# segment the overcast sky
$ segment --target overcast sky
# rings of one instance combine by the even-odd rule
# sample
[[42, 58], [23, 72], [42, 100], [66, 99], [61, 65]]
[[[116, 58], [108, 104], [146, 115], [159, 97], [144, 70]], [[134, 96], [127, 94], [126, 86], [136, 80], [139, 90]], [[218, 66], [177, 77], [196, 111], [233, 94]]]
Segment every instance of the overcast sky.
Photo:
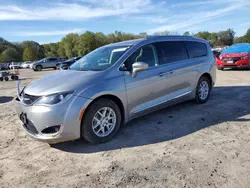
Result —
[[250, 25], [250, 0], [163, 0], [52, 0], [0, 0], [0, 36], [10, 41], [34, 40], [42, 43], [55, 42], [59, 41], [65, 35], [71, 32], [78, 33], [82, 33], [87, 30], [97, 32], [111, 33], [116, 30], [133, 33], [147, 32], [149, 34], [165, 30], [177, 32], [181, 34], [185, 31], [189, 31], [193, 33], [206, 30], [215, 32], [229, 28], [233, 28], [238, 36], [245, 34]]

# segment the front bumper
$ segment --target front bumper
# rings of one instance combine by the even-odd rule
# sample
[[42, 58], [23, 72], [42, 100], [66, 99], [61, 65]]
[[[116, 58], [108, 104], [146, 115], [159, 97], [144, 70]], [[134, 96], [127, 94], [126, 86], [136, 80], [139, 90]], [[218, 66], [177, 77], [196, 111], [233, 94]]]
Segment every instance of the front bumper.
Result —
[[250, 60], [248, 59], [244, 59], [246, 60], [239, 60], [234, 63], [227, 63], [221, 60], [217, 60], [216, 62], [217, 68], [249, 68], [250, 66]]
[[[17, 113], [19, 117], [24, 113], [27, 118], [28, 123], [29, 121], [29, 125], [32, 125], [34, 129], [33, 130], [28, 128], [27, 124], [22, 123], [22, 127], [25, 132], [34, 139], [40, 141], [52, 144], [66, 141], [79, 139], [81, 135], [81, 120], [79, 119], [82, 110], [86, 108], [91, 101], [87, 99], [79, 97], [73, 95], [70, 99], [61, 104], [50, 106], [44, 106], [28, 105], [30, 106], [24, 105], [20, 100], [16, 100], [15, 108]], [[61, 126], [58, 132], [51, 134], [43, 133], [43, 130], [47, 128], [54, 126]]]

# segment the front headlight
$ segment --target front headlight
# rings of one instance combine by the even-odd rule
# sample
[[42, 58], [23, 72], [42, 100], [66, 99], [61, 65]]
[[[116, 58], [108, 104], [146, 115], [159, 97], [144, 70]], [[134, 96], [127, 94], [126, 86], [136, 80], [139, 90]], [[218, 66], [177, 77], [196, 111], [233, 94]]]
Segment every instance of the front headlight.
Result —
[[242, 55], [241, 60], [248, 59], [250, 57], [248, 56], [243, 56]]
[[72, 96], [73, 92], [65, 92], [61, 93], [58, 93], [45, 96], [41, 97], [35, 104], [36, 105], [52, 105], [60, 103], [64, 101], [65, 101]]

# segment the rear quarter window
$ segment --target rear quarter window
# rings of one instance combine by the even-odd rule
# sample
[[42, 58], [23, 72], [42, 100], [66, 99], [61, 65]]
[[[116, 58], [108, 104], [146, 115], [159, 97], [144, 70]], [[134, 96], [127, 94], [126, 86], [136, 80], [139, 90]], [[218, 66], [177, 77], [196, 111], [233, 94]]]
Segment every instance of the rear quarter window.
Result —
[[207, 47], [205, 43], [192, 41], [187, 41], [185, 42], [189, 55], [190, 58], [195, 58], [207, 56]]

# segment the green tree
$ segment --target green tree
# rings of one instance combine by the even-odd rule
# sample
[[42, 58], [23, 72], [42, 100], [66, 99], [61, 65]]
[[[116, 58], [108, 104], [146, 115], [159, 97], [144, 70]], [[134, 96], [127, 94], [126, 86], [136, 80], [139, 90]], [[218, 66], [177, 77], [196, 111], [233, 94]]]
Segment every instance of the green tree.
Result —
[[49, 44], [45, 44], [43, 45], [44, 49], [45, 53], [44, 51], [46, 57], [56, 57], [60, 56], [58, 53], [59, 43], [51, 43]]
[[79, 35], [77, 34], [71, 33], [69, 34], [64, 37], [59, 45], [63, 45], [61, 47], [64, 49], [66, 57], [69, 58], [71, 58], [77, 56], [77, 49], [76, 45], [78, 41], [79, 37]]
[[45, 54], [45, 51], [43, 46], [42, 46], [38, 43], [34, 41], [22, 41], [24, 42], [20, 43], [20, 47], [24, 50], [24, 49], [29, 48], [30, 52], [32, 47], [32, 52], [34, 52], [35, 56], [32, 55], [32, 59], [34, 60], [38, 60], [44, 58]]
[[59, 42], [58, 45], [57, 54], [60, 56], [58, 57], [65, 59], [63, 58], [67, 58], [65, 50], [63, 46], [62, 42]]
[[24, 47], [23, 54], [23, 61], [33, 61], [37, 60], [37, 56], [36, 51], [33, 47], [26, 47], [25, 49]]
[[234, 43], [250, 43], [250, 28], [249, 28], [244, 36], [238, 37], [235, 38]]
[[220, 31], [218, 34], [218, 44], [224, 46], [229, 46], [233, 44], [235, 33], [232, 29], [229, 29], [225, 31]]
[[108, 44], [107, 38], [102, 32], [98, 32], [96, 33], [95, 34], [96, 44], [98, 47]]
[[16, 49], [12, 48], [7, 48], [7, 49], [3, 51], [0, 55], [0, 62], [15, 62], [20, 60], [20, 55], [18, 51]]
[[185, 36], [190, 36], [190, 35], [189, 31], [187, 31], [182, 34]]
[[250, 28], [246, 31], [248, 32], [244, 35], [244, 39], [246, 43], [250, 43]]
[[88, 31], [87, 30], [84, 34], [80, 35], [79, 40], [77, 44], [78, 55], [81, 56], [79, 55], [84, 55], [92, 51], [98, 47], [99, 47], [98, 44], [97, 39], [96, 41], [95, 33]]
[[211, 39], [210, 38], [210, 32], [206, 31], [201, 31], [203, 32], [197, 32], [199, 33], [195, 34], [196, 37], [201, 38], [207, 40]]

